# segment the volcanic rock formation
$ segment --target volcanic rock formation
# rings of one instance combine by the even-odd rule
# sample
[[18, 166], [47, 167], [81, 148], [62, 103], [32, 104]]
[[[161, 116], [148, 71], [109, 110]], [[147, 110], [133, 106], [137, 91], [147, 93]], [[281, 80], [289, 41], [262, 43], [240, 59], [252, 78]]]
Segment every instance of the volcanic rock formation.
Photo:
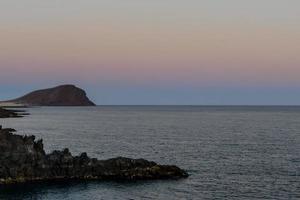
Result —
[[73, 85], [63, 85], [52, 88], [34, 91], [19, 98], [13, 100], [7, 101], [10, 102], [26, 105], [27, 106], [95, 106], [95, 105], [87, 96], [85, 91]]
[[[10, 117], [14, 118], [18, 117], [22, 117], [22, 114], [18, 114], [21, 112], [21, 113], [24, 111], [20, 111], [8, 110], [0, 107], [0, 118], [12, 118]], [[23, 114], [25, 114], [24, 112]]]
[[72, 156], [68, 149], [64, 149], [63, 151], [54, 151], [50, 154], [46, 154], [43, 148], [43, 144], [42, 140], [35, 141], [35, 136], [22, 136], [13, 134], [14, 129], [3, 129], [0, 125], [0, 184], [7, 184], [23, 182], [38, 181], [84, 179], [107, 180], [135, 180], [158, 179], [174, 179], [187, 177], [188, 175], [185, 171], [175, 166], [161, 165], [142, 159], [132, 159], [120, 157], [107, 160], [98, 160], [94, 158], [89, 158], [85, 152], [78, 156]]

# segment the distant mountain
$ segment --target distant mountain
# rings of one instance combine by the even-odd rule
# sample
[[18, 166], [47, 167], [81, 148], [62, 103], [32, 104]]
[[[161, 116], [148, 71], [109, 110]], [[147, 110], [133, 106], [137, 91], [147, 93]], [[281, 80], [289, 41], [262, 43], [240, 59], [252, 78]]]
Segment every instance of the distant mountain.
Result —
[[34, 91], [19, 98], [9, 101], [9, 102], [21, 104], [31, 106], [95, 106], [95, 105], [87, 96], [85, 91], [84, 90], [73, 85], [61, 85], [53, 88], [45, 89]]

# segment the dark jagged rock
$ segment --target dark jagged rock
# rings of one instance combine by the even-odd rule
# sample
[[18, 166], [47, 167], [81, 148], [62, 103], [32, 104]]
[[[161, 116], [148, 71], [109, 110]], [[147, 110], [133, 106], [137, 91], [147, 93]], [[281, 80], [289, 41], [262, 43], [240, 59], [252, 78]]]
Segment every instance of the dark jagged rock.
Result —
[[13, 118], [22, 117], [23, 114], [27, 114], [25, 113], [22, 114], [23, 111], [17, 111], [5, 109], [0, 107], [0, 118]]
[[42, 140], [35, 141], [35, 136], [22, 136], [13, 134], [10, 129], [3, 129], [0, 125], [0, 184], [6, 184], [22, 182], [55, 180], [68, 179], [84, 179], [107, 180], [135, 180], [158, 179], [175, 179], [188, 177], [188, 174], [183, 170], [175, 166], [161, 165], [142, 159], [132, 159], [120, 157], [107, 160], [98, 160], [94, 158], [89, 158], [85, 152], [78, 156], [72, 156], [72, 155], [67, 148], [62, 151], [54, 151], [50, 154], [46, 154], [43, 148], [43, 144]]
[[87, 96], [85, 91], [73, 85], [63, 85], [47, 89], [39, 90], [32, 92], [22, 97], [12, 100], [6, 102], [12, 102], [18, 104], [22, 104], [28, 106], [95, 106], [95, 105]]

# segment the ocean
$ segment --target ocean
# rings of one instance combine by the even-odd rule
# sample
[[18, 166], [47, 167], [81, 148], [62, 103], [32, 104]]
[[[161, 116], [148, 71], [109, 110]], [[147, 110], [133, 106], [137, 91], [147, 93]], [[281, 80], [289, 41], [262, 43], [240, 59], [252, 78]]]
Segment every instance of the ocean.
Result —
[[190, 175], [188, 179], [176, 180], [125, 182], [86, 181], [24, 184], [0, 187], [0, 199], [27, 200], [53, 200], [128, 199], [170, 199], [174, 200], [193, 199], [300, 199], [300, 107], [286, 106], [100, 106], [96, 107], [39, 107], [27, 109], [30, 115], [23, 118], [0, 119], [0, 126], [18, 129], [18, 134], [30, 135], [35, 134], [37, 139], [43, 138], [45, 148], [47, 152], [57, 149], [69, 148], [73, 155], [77, 155], [82, 152], [87, 152], [89, 156], [101, 159], [105, 159], [120, 156], [135, 158], [143, 158], [163, 164], [173, 164], [187, 170]]

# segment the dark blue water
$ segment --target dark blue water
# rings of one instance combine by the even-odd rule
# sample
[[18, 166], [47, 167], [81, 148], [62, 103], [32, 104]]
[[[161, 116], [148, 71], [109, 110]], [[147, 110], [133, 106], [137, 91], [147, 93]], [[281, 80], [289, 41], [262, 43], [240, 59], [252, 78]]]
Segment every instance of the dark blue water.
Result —
[[92, 108], [33, 108], [27, 109], [32, 115], [19, 119], [4, 119], [0, 121], [5, 127], [17, 128], [19, 134], [34, 134], [39, 138], [43, 138], [46, 150], [50, 151], [67, 147], [76, 155], [84, 151], [93, 157], [104, 159], [119, 156], [148, 159], [164, 164], [175, 164], [187, 170], [191, 176], [187, 179], [175, 181], [143, 181], [130, 183], [126, 182], [101, 182], [97, 181], [87, 182], [29, 184], [5, 187], [0, 187], [0, 199], [36, 199], [51, 200], [66, 199], [70, 200], [101, 199], [300, 199], [300, 107], [226, 107], [168, 106], [104, 106]]

